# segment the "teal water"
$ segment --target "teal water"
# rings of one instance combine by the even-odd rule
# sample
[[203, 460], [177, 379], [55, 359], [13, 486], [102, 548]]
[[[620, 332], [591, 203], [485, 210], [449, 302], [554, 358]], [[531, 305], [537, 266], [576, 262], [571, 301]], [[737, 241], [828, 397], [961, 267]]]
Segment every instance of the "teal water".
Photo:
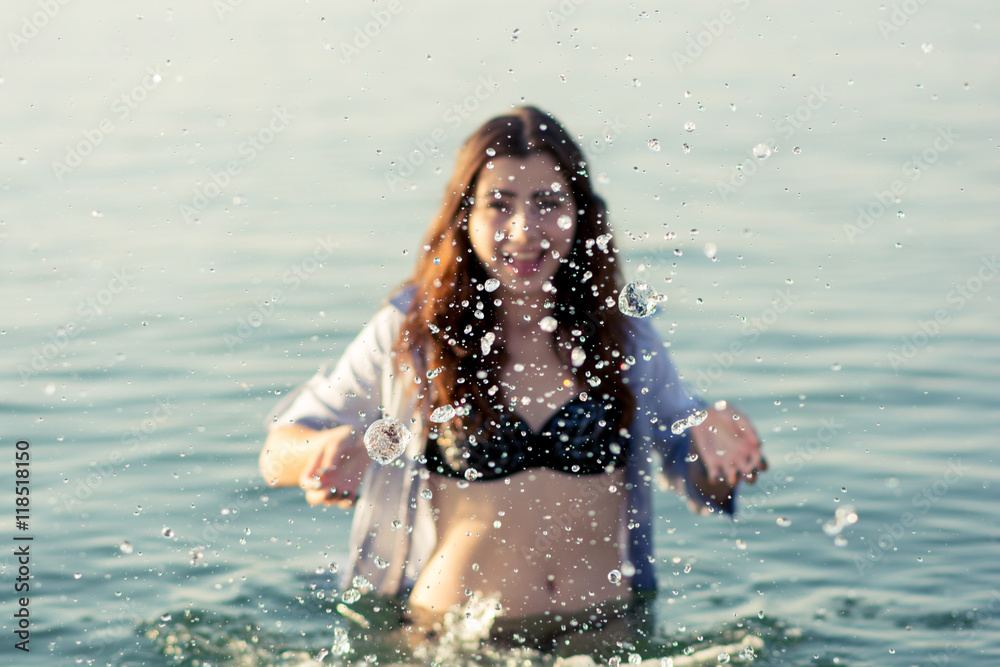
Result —
[[[658, 497], [659, 637], [683, 649], [719, 645], [748, 630], [765, 640], [757, 665], [1000, 665], [1000, 520], [996, 519], [999, 349], [998, 319], [998, 10], [995, 3], [740, 3], [637, 5], [585, 2], [480, 5], [359, 3], [176, 2], [170, 6], [67, 2], [41, 24], [39, 3], [17, 0], [4, 7], [0, 68], [0, 291], [0, 407], [7, 517], [0, 525], [0, 655], [17, 665], [289, 665], [333, 647], [338, 626], [329, 565], [344, 561], [349, 514], [307, 507], [297, 492], [264, 488], [255, 467], [266, 414], [282, 394], [337, 356], [390, 290], [408, 274], [461, 140], [484, 119], [522, 100], [549, 109], [580, 137], [612, 213], [628, 277], [643, 276], [670, 297], [656, 321], [687, 381], [707, 397], [732, 399], [754, 419], [772, 467], [757, 486], [745, 489], [737, 522], [692, 516], [667, 493]], [[31, 653], [14, 650], [13, 451], [18, 439], [31, 442], [31, 535]], [[385, 648], [351, 631], [352, 653], [323, 661], [359, 665]], [[822, 526], [848, 505], [859, 515], [839, 546]], [[385, 22], [357, 53], [345, 48], [372, 19], [375, 10]]]

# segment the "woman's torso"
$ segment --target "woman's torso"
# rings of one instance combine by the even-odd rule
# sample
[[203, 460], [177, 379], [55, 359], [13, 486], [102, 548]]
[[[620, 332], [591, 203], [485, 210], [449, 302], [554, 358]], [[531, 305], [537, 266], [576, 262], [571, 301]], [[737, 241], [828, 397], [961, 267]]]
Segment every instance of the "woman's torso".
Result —
[[[491, 479], [470, 481], [432, 473], [429, 478], [438, 539], [436, 548], [412, 590], [410, 605], [440, 614], [467, 601], [471, 594], [499, 597], [505, 616], [526, 617], [553, 611], [572, 612], [629, 595], [628, 582], [608, 574], [621, 568], [620, 524], [626, 501], [623, 457], [617, 457], [618, 466], [592, 474], [579, 474], [535, 466]], [[570, 370], [559, 360], [549, 345], [534, 341], [510, 353], [511, 358], [503, 377], [506, 399], [515, 406], [519, 422], [534, 435], [562, 423], [552, 417], [580, 395]]]

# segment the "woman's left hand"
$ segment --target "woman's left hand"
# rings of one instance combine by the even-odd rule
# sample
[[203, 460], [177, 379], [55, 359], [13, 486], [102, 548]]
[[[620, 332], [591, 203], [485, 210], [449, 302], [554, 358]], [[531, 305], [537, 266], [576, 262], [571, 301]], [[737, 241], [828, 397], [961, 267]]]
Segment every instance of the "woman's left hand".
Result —
[[692, 450], [698, 454], [706, 469], [708, 478], [713, 481], [724, 481], [734, 487], [741, 478], [752, 484], [759, 473], [767, 469], [767, 464], [761, 453], [761, 444], [756, 432], [747, 417], [724, 401], [720, 401], [716, 406], [708, 406], [708, 417], [699, 425], [691, 428]]

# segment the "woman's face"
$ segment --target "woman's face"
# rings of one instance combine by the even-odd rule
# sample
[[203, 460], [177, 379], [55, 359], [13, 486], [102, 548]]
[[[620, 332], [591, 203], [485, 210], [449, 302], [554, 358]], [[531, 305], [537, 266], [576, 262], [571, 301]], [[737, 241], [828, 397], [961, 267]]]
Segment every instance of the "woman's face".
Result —
[[548, 154], [540, 153], [524, 158], [501, 157], [490, 160], [480, 172], [468, 224], [470, 241], [475, 254], [485, 267], [490, 277], [498, 279], [505, 289], [516, 294], [539, 295], [545, 282], [552, 280], [560, 265], [560, 259], [568, 256], [576, 230], [577, 210], [566, 173], [557, 169], [557, 161]]

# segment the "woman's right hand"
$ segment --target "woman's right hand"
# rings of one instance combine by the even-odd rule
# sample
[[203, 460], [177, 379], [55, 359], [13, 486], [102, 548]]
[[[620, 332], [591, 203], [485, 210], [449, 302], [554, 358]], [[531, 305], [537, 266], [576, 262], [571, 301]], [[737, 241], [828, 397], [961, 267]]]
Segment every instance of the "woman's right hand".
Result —
[[371, 461], [358, 435], [351, 434], [349, 427], [339, 427], [324, 435], [322, 444], [306, 461], [299, 479], [299, 485], [304, 491], [307, 502], [312, 505], [331, 505], [346, 509], [352, 507], [357, 500], [362, 478]]

